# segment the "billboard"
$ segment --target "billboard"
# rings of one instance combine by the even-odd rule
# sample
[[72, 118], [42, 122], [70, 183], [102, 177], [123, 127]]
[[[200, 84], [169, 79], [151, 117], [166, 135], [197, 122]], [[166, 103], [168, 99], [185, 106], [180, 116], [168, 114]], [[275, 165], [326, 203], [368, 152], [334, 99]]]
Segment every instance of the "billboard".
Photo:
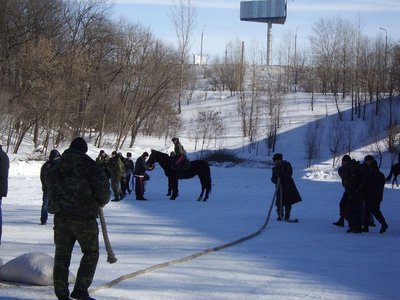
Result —
[[241, 1], [240, 10], [240, 17], [241, 21], [247, 21], [269, 23], [284, 24], [286, 20], [287, 10], [287, 0], [264, 0], [262, 1]]

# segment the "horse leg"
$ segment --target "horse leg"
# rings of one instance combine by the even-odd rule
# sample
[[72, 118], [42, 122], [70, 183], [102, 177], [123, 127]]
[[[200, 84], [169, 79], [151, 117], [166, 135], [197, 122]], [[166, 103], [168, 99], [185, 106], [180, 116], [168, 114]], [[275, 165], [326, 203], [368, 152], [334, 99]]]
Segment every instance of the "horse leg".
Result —
[[205, 188], [204, 187], [202, 183], [201, 192], [197, 200], [198, 201], [202, 201], [203, 196]]
[[171, 186], [172, 194], [170, 198], [168, 199], [172, 200], [175, 200], [177, 198], [178, 194], [178, 180], [175, 178], [171, 178]]

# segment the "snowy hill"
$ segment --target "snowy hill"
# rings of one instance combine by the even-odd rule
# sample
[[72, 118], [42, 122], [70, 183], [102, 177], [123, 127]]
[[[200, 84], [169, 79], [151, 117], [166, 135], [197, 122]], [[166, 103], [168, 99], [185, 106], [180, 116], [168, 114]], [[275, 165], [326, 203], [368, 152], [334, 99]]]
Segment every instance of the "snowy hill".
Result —
[[[247, 140], [241, 137], [237, 108], [238, 96], [229, 97], [229, 93], [207, 91], [207, 101], [202, 90], [198, 90], [190, 104], [181, 106], [185, 127], [179, 137], [192, 158], [197, 157], [191, 133], [191, 122], [198, 112], [209, 109], [221, 112], [226, 131], [222, 143], [223, 148], [252, 161], [238, 166], [227, 165], [212, 166], [213, 191], [208, 202], [202, 203], [195, 201], [200, 190], [198, 179], [180, 180], [180, 196], [173, 202], [166, 197], [167, 181], [160, 167], [149, 173], [151, 177], [146, 189], [147, 202], [134, 201], [134, 195], [129, 195], [121, 202], [110, 202], [105, 209], [110, 239], [118, 260], [116, 264], [107, 264], [103, 240], [100, 236], [101, 252], [97, 271], [92, 287], [92, 295], [97, 299], [183, 300], [212, 299], [331, 299], [396, 300], [400, 292], [399, 254], [400, 244], [399, 189], [386, 185], [382, 209], [389, 225], [387, 233], [379, 234], [379, 224], [368, 233], [352, 234], [331, 224], [338, 218], [338, 206], [343, 190], [327, 148], [328, 130], [336, 116], [336, 108], [331, 96], [316, 95], [314, 112], [309, 109], [310, 94], [299, 93], [286, 96], [282, 125], [280, 129], [276, 150], [291, 162], [295, 171], [293, 176], [304, 201], [294, 205], [292, 215], [301, 219], [299, 224], [278, 223], [274, 208], [266, 228], [249, 240], [217, 251], [213, 249], [257, 232], [267, 220], [274, 188], [270, 180], [271, 172], [264, 140], [260, 140], [257, 150], [248, 151]], [[0, 259], [5, 263], [23, 253], [32, 252], [54, 253], [52, 225], [39, 226], [42, 191], [38, 175], [43, 161], [25, 161], [26, 156], [32, 155], [32, 146], [27, 140], [20, 154], [11, 156], [9, 196], [3, 199], [3, 236], [0, 248]], [[307, 125], [319, 119], [324, 129], [320, 158], [312, 168], [306, 169], [303, 138]], [[0, 299], [55, 299], [51, 287], [23, 286], [0, 282]], [[152, 148], [168, 153], [173, 148], [169, 140], [140, 136], [132, 149], [122, 148], [121, 152], [131, 151], [134, 158]], [[367, 122], [357, 120], [350, 123], [359, 136], [351, 155], [361, 160], [368, 151], [368, 140], [364, 138]], [[81, 254], [77, 245], [71, 263], [71, 271], [76, 274]], [[390, 162], [389, 153], [384, 155], [382, 170], [387, 175]], [[100, 150], [90, 145], [89, 154], [94, 159]], [[109, 282], [124, 276], [128, 278], [108, 287]], [[349, 103], [340, 101], [341, 111], [349, 110]], [[178, 260], [194, 255], [194, 259]], [[104, 148], [108, 153], [114, 149]]]

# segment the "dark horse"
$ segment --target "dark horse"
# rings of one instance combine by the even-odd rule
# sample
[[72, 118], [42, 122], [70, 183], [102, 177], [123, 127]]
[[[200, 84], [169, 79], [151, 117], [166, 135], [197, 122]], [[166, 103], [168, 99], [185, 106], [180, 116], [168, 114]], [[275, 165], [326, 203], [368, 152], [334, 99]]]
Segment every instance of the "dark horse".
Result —
[[208, 163], [203, 160], [197, 160], [191, 161], [189, 169], [180, 171], [180, 176], [178, 176], [177, 171], [171, 168], [169, 155], [155, 150], [151, 150], [150, 156], [147, 162], [148, 165], [152, 165], [156, 162], [160, 164], [163, 169], [165, 174], [168, 178], [168, 186], [172, 191], [171, 200], [175, 200], [178, 195], [178, 179], [188, 179], [192, 178], [197, 175], [199, 177], [201, 184], [201, 192], [197, 200], [198, 201], [207, 201], [212, 187], [210, 168]]
[[389, 175], [386, 178], [386, 182], [390, 182], [390, 181], [393, 175], [392, 186], [393, 188], [395, 181], [397, 187], [399, 186], [398, 183], [397, 178], [400, 173], [400, 163], [397, 163], [392, 165]]

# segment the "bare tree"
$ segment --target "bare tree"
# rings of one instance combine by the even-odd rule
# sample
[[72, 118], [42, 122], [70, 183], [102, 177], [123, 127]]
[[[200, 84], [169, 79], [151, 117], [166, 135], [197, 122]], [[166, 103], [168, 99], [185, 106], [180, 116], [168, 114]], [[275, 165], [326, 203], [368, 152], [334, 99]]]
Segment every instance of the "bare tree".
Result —
[[175, 30], [178, 42], [178, 50], [180, 54], [179, 62], [180, 66], [180, 79], [179, 83], [178, 106], [178, 113], [181, 114], [181, 99], [183, 94], [185, 73], [188, 59], [188, 55], [191, 47], [191, 35], [194, 29], [196, 23], [197, 11], [193, 0], [176, 0], [177, 2], [172, 11], [171, 15], [171, 19], [175, 28]]
[[195, 126], [194, 130], [195, 144], [195, 149], [197, 149], [197, 143], [200, 142], [201, 144], [200, 157], [202, 157], [204, 149], [208, 147], [212, 140], [216, 141], [224, 135], [224, 130], [225, 132], [224, 125], [222, 119], [219, 115], [219, 112], [210, 110], [208, 111], [200, 111], [197, 117], [194, 121]]
[[315, 163], [319, 158], [321, 147], [321, 141], [323, 128], [322, 128], [320, 123], [317, 119], [316, 121], [308, 124], [306, 131], [304, 135], [303, 139], [307, 161], [307, 167], [309, 167]]
[[332, 156], [332, 165], [334, 168], [337, 162], [337, 158], [345, 151], [346, 147], [346, 136], [348, 133], [339, 118], [338, 116], [336, 119], [332, 121], [329, 129], [328, 136], [328, 142], [329, 150]]

